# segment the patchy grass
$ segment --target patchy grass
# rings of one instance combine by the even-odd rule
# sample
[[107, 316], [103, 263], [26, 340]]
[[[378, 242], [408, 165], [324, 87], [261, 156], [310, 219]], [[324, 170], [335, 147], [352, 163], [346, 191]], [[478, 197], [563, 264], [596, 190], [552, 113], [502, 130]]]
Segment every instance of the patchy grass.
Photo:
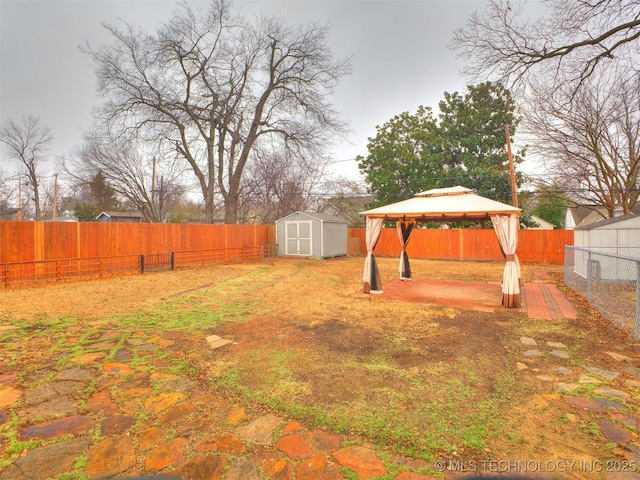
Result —
[[[154, 370], [154, 362], [164, 362], [163, 371], [181, 377], [199, 376], [212, 389], [223, 390], [239, 402], [264, 404], [288, 417], [373, 442], [392, 454], [400, 453], [429, 460], [440, 458], [483, 458], [490, 452], [520, 457], [564, 447], [540, 437], [543, 410], [535, 410], [535, 422], [531, 420], [531, 398], [540, 383], [518, 372], [514, 365], [521, 360], [520, 336], [565, 342], [572, 357], [585, 354], [591, 362], [598, 348], [598, 336], [584, 327], [591, 319], [587, 311], [578, 322], [530, 320], [524, 311], [497, 308], [495, 314], [382, 299], [358, 294], [361, 288], [362, 258], [326, 260], [277, 259], [251, 265], [230, 265], [97, 282], [0, 292], [0, 318], [3, 323], [20, 327], [0, 334], [5, 364], [63, 350], [68, 353], [54, 360], [60, 364], [73, 365], [79, 355], [103, 355], [105, 361], [113, 361], [118, 351], [139, 332], [138, 342], [152, 342], [154, 332], [181, 331], [191, 334], [216, 334], [235, 342], [219, 350], [199, 352], [198, 372], [191, 361], [158, 353], [152, 357], [136, 353], [129, 363], [135, 369]], [[415, 278], [500, 282], [504, 265], [496, 262], [440, 262], [411, 260]], [[549, 411], [550, 420], [566, 439], [567, 449], [556, 454], [571, 456], [571, 442], [587, 442], [591, 450], [597, 432], [589, 422], [558, 421], [563, 413]], [[397, 258], [378, 258], [384, 283], [397, 277]], [[14, 438], [8, 443], [14, 456], [26, 447]], [[112, 345], [104, 343], [103, 332], [121, 332]], [[525, 266], [522, 271], [525, 282], [539, 273]], [[2, 431], [7, 439], [16, 427], [7, 424]], [[539, 358], [541, 372], [554, 359]], [[80, 394], [83, 401], [91, 395], [93, 384]], [[51, 307], [51, 298], [70, 300]], [[552, 276], [558, 276], [557, 267], [549, 267]], [[29, 335], [27, 348], [20, 340]], [[154, 392], [162, 387], [154, 383]]]

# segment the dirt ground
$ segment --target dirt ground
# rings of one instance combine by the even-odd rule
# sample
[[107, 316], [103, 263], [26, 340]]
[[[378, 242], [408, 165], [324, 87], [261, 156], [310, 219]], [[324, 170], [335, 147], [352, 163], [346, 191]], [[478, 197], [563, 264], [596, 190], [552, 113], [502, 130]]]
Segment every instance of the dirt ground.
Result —
[[[567, 344], [572, 357], [568, 364], [576, 379], [584, 364], [613, 368], [609, 350], [637, 360], [638, 344], [612, 327], [578, 297], [567, 292], [579, 314], [576, 320], [531, 321], [524, 312], [498, 308], [494, 314], [393, 301], [374, 301], [360, 296], [362, 258], [321, 261], [277, 259], [258, 265], [230, 265], [89, 282], [0, 291], [0, 324], [38, 322], [49, 317], [71, 317], [98, 324], [117, 315], [135, 312], [141, 315], [180, 299], [211, 303], [210, 310], [242, 304], [250, 312], [239, 321], [218, 321], [201, 330], [231, 339], [235, 344], [215, 354], [202, 368], [228, 388], [261, 393], [249, 395], [252, 401], [260, 400], [275, 408], [279, 405], [289, 414], [320, 421], [312, 413], [319, 409], [326, 413], [325, 423], [364, 436], [377, 443], [402, 443], [405, 433], [408, 439], [400, 450], [418, 453], [427, 449], [454, 458], [585, 459], [616, 458], [612, 446], [591, 427], [596, 419], [590, 412], [570, 410], [555, 387], [555, 381], [570, 381], [557, 377], [554, 357], [522, 358], [521, 336]], [[499, 263], [413, 261], [414, 277], [500, 282], [503, 265]], [[562, 266], [524, 266], [523, 280], [562, 283]], [[384, 283], [397, 276], [397, 259], [378, 259]], [[638, 416], [636, 388], [631, 414]], [[387, 411], [382, 424], [374, 418], [379, 411]], [[358, 417], [355, 423], [343, 425], [348, 416]], [[622, 379], [610, 385], [622, 389]]]

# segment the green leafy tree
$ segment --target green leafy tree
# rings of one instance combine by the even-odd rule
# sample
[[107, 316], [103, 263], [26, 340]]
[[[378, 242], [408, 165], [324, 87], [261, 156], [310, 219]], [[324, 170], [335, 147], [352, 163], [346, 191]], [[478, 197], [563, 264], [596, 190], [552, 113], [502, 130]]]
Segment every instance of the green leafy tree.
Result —
[[[420, 106], [415, 114], [402, 113], [377, 129], [377, 136], [369, 139], [367, 157], [357, 157], [359, 167], [376, 198], [376, 205], [386, 204], [408, 198], [423, 190], [460, 185], [476, 190], [479, 194], [511, 204], [510, 168], [507, 155], [504, 125], [510, 125], [510, 134], [514, 136], [518, 121], [515, 115], [515, 105], [508, 91], [498, 84], [488, 82], [475, 86], [468, 86], [465, 95], [445, 93], [439, 105], [440, 113], [436, 120], [430, 108]], [[521, 159], [516, 156], [513, 162], [520, 163]], [[517, 174], [517, 185], [522, 180]]]
[[438, 153], [440, 149], [437, 132], [437, 122], [433, 117], [432, 110], [421, 106], [414, 115], [404, 112], [383, 125], [376, 127], [377, 135], [369, 140], [367, 157], [357, 156], [359, 167], [376, 198], [374, 205], [380, 205], [408, 198], [418, 192], [438, 185], [441, 169]]
[[555, 181], [551, 184], [538, 187], [538, 191], [536, 197], [536, 205], [532, 210], [533, 214], [551, 223], [557, 228], [562, 228], [563, 226], [567, 208], [571, 203], [565, 194], [561, 189], [559, 182]]

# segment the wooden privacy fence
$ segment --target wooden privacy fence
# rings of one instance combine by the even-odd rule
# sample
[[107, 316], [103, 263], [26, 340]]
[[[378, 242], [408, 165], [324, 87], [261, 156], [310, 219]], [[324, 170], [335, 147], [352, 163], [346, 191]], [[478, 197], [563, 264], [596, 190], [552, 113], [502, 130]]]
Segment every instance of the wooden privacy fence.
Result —
[[[411, 258], [482, 261], [500, 261], [504, 260], [497, 237], [493, 229], [414, 229], [407, 247], [407, 255]], [[564, 263], [564, 245], [574, 245], [573, 230], [519, 230], [517, 255], [522, 263]], [[375, 254], [383, 256], [399, 256], [401, 248], [396, 228], [386, 228], [381, 230], [381, 234], [375, 249]], [[366, 254], [366, 228], [350, 228], [349, 233], [348, 248], [349, 254]]]
[[275, 231], [273, 226], [235, 225], [211, 225], [86, 223], [0, 222], [0, 288], [28, 284], [54, 282], [71, 279], [101, 278], [154, 271], [207, 265], [212, 263], [253, 261], [275, 255]]
[[264, 225], [143, 224], [125, 223], [98, 223], [78, 222], [74, 223], [38, 222], [0, 222], [0, 263], [30, 262], [73, 258], [112, 257], [126, 255], [150, 255], [171, 252], [238, 248], [275, 243], [275, 227]]

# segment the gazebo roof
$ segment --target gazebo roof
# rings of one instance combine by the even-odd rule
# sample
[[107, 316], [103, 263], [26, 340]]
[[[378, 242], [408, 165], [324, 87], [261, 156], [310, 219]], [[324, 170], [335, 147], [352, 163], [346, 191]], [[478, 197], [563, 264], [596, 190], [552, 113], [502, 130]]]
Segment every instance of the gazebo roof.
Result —
[[442, 221], [489, 220], [491, 215], [521, 215], [521, 209], [475, 194], [472, 190], [461, 186], [434, 189], [419, 193], [413, 198], [361, 212], [361, 214], [371, 218], [381, 218], [391, 221], [396, 221], [402, 219], [414, 219], [420, 221]]

